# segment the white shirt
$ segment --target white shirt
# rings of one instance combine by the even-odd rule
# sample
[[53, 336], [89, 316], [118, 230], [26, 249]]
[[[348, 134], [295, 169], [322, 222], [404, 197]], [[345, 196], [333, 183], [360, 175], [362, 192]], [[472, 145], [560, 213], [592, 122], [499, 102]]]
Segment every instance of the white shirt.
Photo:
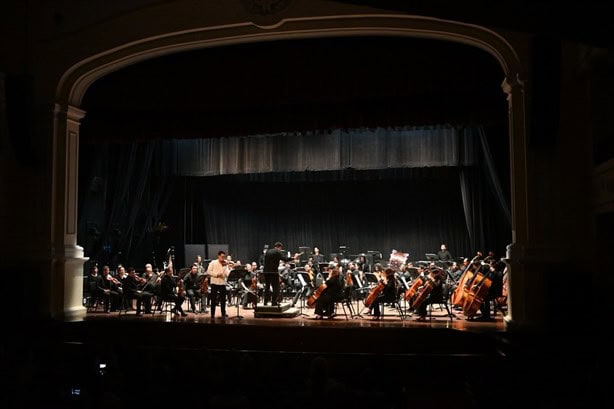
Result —
[[224, 285], [226, 277], [229, 275], [229, 269], [227, 265], [225, 266], [221, 264], [217, 259], [210, 262], [207, 271], [210, 275], [210, 283], [218, 285]]

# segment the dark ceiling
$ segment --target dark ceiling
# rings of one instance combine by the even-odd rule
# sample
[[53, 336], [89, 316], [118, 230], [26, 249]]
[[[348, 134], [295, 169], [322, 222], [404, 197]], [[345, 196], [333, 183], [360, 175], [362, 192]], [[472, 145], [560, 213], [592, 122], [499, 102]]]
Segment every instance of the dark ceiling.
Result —
[[492, 56], [475, 48], [440, 41], [386, 37], [352, 38], [338, 38], [280, 41], [214, 48], [172, 55], [134, 65], [100, 79], [87, 92], [82, 107], [88, 112], [83, 122], [82, 135], [85, 140], [124, 140], [160, 138], [197, 138], [304, 130], [374, 126], [411, 126], [447, 123], [499, 123], [506, 120], [506, 100], [501, 88], [504, 73]]
[[575, 41], [598, 47], [613, 48], [614, 28], [612, 21], [614, 14], [614, 2], [606, 0], [517, 0], [503, 1], [479, 0], [334, 0], [341, 3], [369, 6], [385, 10], [392, 10], [414, 15], [421, 15], [451, 20], [511, 31], [517, 31], [563, 41]]

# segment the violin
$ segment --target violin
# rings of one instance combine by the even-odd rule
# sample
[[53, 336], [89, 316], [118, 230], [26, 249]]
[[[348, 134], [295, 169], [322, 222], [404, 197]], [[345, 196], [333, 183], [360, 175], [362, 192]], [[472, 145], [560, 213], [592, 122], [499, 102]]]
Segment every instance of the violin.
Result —
[[122, 287], [122, 282], [118, 280], [118, 279], [114, 277], [110, 274], [109, 273], [106, 277], [108, 281], [109, 281], [114, 284], [118, 287]]

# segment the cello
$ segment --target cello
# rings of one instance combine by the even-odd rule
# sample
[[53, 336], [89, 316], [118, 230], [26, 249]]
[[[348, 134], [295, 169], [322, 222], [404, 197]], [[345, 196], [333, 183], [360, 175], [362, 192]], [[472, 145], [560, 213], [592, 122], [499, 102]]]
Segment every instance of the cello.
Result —
[[412, 284], [404, 293], [404, 300], [408, 302], [414, 297], [420, 286], [421, 286], [425, 283], [424, 282], [420, 276], [413, 280]]
[[472, 285], [465, 298], [465, 301], [463, 305], [463, 313], [469, 318], [473, 317], [478, 311], [485, 300], [493, 280], [488, 277], [490, 273], [484, 275], [481, 273], [477, 273], [474, 282], [477, 281], [477, 283]]
[[411, 305], [412, 309], [417, 310], [422, 304], [424, 302], [435, 286], [435, 283], [433, 279], [427, 276], [424, 285], [420, 286], [413, 301]]
[[372, 304], [379, 295], [384, 289], [385, 288], [385, 284], [383, 280], [380, 280], [380, 281], [377, 286], [373, 288], [365, 299], [364, 302], [365, 307], [370, 308]]
[[478, 256], [476, 255], [469, 263], [465, 269], [459, 280], [458, 284], [452, 296], [451, 303], [454, 306], [462, 307], [465, 299], [467, 289], [466, 288], [469, 282], [471, 282], [474, 275], [474, 273], [471, 269], [475, 260]]
[[328, 286], [324, 283], [318, 287], [308, 299], [307, 302], [307, 307], [310, 308], [315, 308], [316, 301], [322, 294], [327, 287]]

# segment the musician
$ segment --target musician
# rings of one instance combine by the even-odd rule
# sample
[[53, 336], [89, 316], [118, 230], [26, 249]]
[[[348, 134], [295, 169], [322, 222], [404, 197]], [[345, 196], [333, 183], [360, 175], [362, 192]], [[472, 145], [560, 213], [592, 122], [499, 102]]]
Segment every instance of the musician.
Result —
[[454, 283], [458, 282], [462, 275], [463, 271], [457, 262], [452, 262], [451, 266], [449, 267], [447, 271], [450, 278]]
[[197, 313], [196, 308], [195, 298], [199, 296], [200, 302], [200, 313], [204, 313], [206, 306], [206, 294], [201, 293], [201, 286], [202, 282], [206, 277], [204, 273], [199, 275], [198, 271], [200, 266], [195, 262], [192, 266], [190, 272], [183, 277], [184, 283], [184, 288], [190, 305], [190, 309], [193, 313]]
[[396, 302], [398, 294], [398, 289], [397, 282], [395, 276], [395, 271], [391, 268], [386, 268], [384, 271], [384, 276], [385, 286], [383, 290], [379, 295], [373, 302], [371, 306], [373, 316], [372, 320], [379, 320], [381, 317], [380, 304], [387, 303], [391, 303]]
[[428, 305], [441, 299], [443, 292], [443, 282], [445, 278], [445, 270], [443, 270], [431, 263], [428, 269], [425, 270], [427, 274], [422, 273], [423, 281], [425, 284], [419, 288], [418, 293], [428, 281], [432, 284], [432, 288], [427, 297], [420, 305], [417, 310], [418, 318], [415, 320], [421, 322], [426, 321], [427, 311]]
[[160, 296], [163, 301], [175, 301], [175, 306], [172, 311], [174, 314], [179, 314], [183, 317], [187, 316], [187, 315], [182, 308], [182, 305], [185, 299], [184, 295], [178, 295], [176, 291], [177, 286], [177, 282], [173, 274], [173, 269], [170, 265], [165, 271], [160, 284]]
[[446, 244], [441, 244], [440, 249], [437, 254], [438, 260], [445, 262], [452, 262], [453, 260], [452, 254], [448, 251]]
[[[480, 306], [481, 316], [471, 319], [472, 321], [489, 322], [495, 321], [490, 314], [490, 304], [492, 300], [502, 295], [503, 283], [503, 272], [505, 265], [502, 261], [496, 262], [493, 256], [487, 268], [482, 267], [482, 271], [488, 271], [484, 274], [484, 278], [489, 278], [491, 282], [487, 295], [484, 298]], [[472, 285], [480, 285], [474, 279]]]
[[98, 300], [103, 300], [103, 305], [105, 312], [109, 308], [109, 304], [110, 294], [106, 289], [103, 282], [103, 277], [98, 274], [98, 268], [95, 264], [90, 268], [90, 272], [88, 280], [90, 296], [88, 307], [90, 307], [96, 304]]
[[161, 279], [158, 273], [154, 273], [153, 269], [152, 264], [147, 263], [145, 266], [145, 271], [143, 277], [145, 281], [144, 285], [140, 289], [145, 307], [145, 313], [151, 313], [151, 301], [154, 297], [159, 295], [160, 291], [160, 283]]
[[128, 267], [128, 275], [124, 281], [123, 285], [124, 291], [124, 298], [129, 304], [134, 299], [136, 299], [136, 315], [141, 317], [141, 312], [143, 301], [145, 304], [145, 313], [151, 313], [151, 295], [148, 293], [143, 293], [140, 289], [142, 285], [146, 284], [145, 278], [137, 277], [135, 267]]
[[210, 292], [211, 314], [211, 320], [215, 320], [215, 314], [218, 301], [220, 302], [221, 318], [224, 319], [227, 317], [226, 310], [226, 300], [227, 296], [226, 279], [230, 272], [229, 264], [226, 258], [226, 253], [222, 250], [220, 250], [217, 255], [217, 259], [210, 262], [207, 272], [209, 273], [210, 281]]
[[241, 281], [241, 287], [243, 291], [243, 294], [241, 298], [241, 304], [243, 308], [247, 308], [250, 302], [255, 307], [257, 300], [258, 291], [257, 280], [257, 273], [253, 269], [252, 264], [248, 263], [245, 266], [245, 272], [244, 276]]
[[198, 270], [197, 273], [199, 276], [204, 274], [206, 271], [205, 267], [202, 260], [202, 256], [200, 255], [196, 255], [194, 263], [195, 264], [198, 266]]
[[270, 300], [272, 306], [278, 306], [280, 303], [280, 280], [279, 271], [280, 261], [288, 262], [292, 259], [282, 250], [283, 246], [281, 242], [276, 242], [273, 248], [266, 250], [264, 261], [263, 271], [265, 278], [264, 305], [267, 305]]
[[315, 310], [315, 319], [320, 320], [325, 316], [332, 320], [334, 313], [334, 302], [341, 299], [343, 294], [343, 283], [338, 266], [330, 267], [330, 273], [325, 283], [326, 287], [320, 296], [316, 299]]
[[314, 247], [311, 255], [310, 258], [312, 262], [315, 269], [316, 273], [319, 272], [319, 264], [322, 263], [326, 262], [325, 258], [321, 253], [320, 255], [320, 251], [318, 247]]
[[358, 257], [357, 264], [357, 269], [363, 272], [363, 273], [367, 273], [371, 272], [371, 267], [366, 256], [367, 255], [362, 254]]
[[115, 311], [122, 306], [123, 288], [122, 289], [123, 284], [119, 279], [114, 277], [111, 275], [109, 266], [104, 265], [102, 271], [102, 284], [104, 291], [109, 297], [110, 302], [105, 305], [105, 312], [111, 312]]

